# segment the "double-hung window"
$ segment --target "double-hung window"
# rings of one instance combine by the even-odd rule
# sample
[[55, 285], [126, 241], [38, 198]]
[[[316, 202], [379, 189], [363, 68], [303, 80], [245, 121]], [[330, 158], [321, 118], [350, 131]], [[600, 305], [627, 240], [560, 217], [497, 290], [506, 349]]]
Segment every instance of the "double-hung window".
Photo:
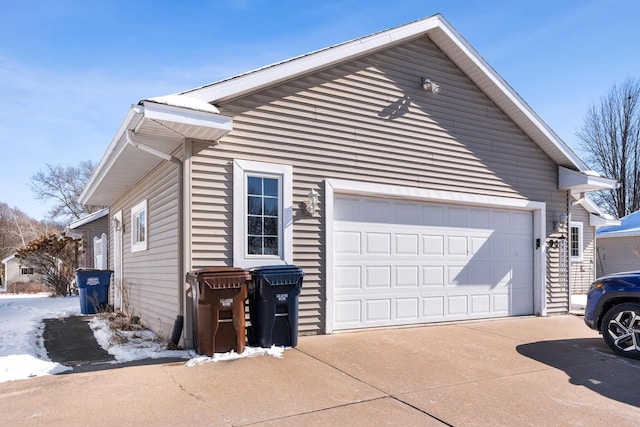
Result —
[[135, 252], [147, 250], [148, 244], [148, 223], [147, 204], [147, 200], [144, 200], [131, 209], [131, 252]]
[[576, 222], [572, 221], [570, 227], [570, 254], [572, 262], [578, 262], [582, 261], [583, 249], [583, 222]]
[[235, 160], [234, 168], [234, 265], [247, 268], [263, 265], [292, 263], [292, 166], [258, 162]]

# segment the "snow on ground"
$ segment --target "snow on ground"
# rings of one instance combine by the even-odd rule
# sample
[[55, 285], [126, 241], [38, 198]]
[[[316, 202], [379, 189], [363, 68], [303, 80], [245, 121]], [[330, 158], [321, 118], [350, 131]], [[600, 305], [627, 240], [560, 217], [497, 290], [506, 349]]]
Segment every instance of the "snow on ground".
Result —
[[78, 297], [50, 298], [47, 294], [17, 295], [0, 293], [0, 382], [3, 382], [62, 372], [71, 368], [50, 361], [44, 348], [44, 341], [42, 335], [44, 327], [41, 319], [64, 317], [79, 314], [80, 308]]
[[[0, 291], [0, 382], [3, 382], [59, 373], [73, 369], [50, 360], [45, 349], [43, 335], [44, 326], [43, 319], [58, 318], [80, 315], [80, 304], [78, 296], [52, 298], [45, 294], [6, 294]], [[247, 347], [241, 355], [233, 352], [222, 354], [216, 354], [212, 357], [200, 356], [191, 350], [167, 350], [166, 342], [162, 342], [150, 331], [118, 331], [127, 338], [125, 343], [120, 343], [114, 331], [110, 329], [107, 321], [96, 316], [91, 320], [90, 325], [99, 344], [115, 357], [117, 363], [150, 358], [176, 357], [185, 359], [187, 367], [209, 362], [216, 362], [254, 356], [267, 355], [274, 357], [282, 357], [285, 348], [275, 346], [269, 349]]]

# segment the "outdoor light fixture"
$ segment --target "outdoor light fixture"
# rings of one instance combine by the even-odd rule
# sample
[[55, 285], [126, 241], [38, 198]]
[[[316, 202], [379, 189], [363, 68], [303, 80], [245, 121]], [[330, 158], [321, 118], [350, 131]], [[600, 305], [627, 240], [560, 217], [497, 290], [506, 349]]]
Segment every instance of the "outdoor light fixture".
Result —
[[305, 211], [308, 215], [312, 215], [317, 211], [319, 202], [319, 193], [317, 192], [312, 188], [309, 192], [308, 195], [308, 200], [304, 204]]
[[439, 93], [440, 89], [440, 85], [439, 85], [427, 78], [422, 77], [422, 88], [427, 91], [432, 93], [435, 94]]
[[554, 221], [554, 227], [555, 231], [559, 232], [562, 231], [567, 224], [568, 220], [568, 216], [566, 213], [562, 213], [561, 215], [560, 213], [559, 219], [558, 221]]

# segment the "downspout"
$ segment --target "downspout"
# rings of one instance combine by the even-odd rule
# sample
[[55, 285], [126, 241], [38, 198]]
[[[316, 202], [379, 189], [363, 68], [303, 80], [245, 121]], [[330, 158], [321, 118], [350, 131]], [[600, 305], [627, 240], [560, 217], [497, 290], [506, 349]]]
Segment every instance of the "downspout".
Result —
[[138, 149], [142, 150], [162, 159], [174, 163], [178, 169], [178, 201], [177, 205], [178, 253], [178, 291], [179, 313], [174, 324], [171, 336], [171, 342], [174, 346], [178, 345], [182, 333], [184, 318], [184, 300], [183, 296], [185, 291], [184, 286], [185, 277], [184, 264], [184, 215], [183, 210], [184, 186], [184, 169], [183, 162], [176, 157], [168, 154], [136, 141], [134, 131], [127, 129], [125, 135], [127, 143]]

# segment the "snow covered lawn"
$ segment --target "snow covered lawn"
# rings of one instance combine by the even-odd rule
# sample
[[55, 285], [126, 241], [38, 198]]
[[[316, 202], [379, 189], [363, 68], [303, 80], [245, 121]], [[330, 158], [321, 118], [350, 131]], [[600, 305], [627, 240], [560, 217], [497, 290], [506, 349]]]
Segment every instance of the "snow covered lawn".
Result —
[[79, 314], [80, 309], [78, 297], [56, 298], [50, 298], [46, 294], [22, 295], [16, 295], [0, 293], [0, 382], [58, 373], [70, 369], [62, 365], [50, 361], [44, 348], [42, 319], [64, 317]]
[[[43, 335], [44, 326], [43, 319], [52, 318], [61, 318], [80, 314], [79, 296], [52, 298], [45, 294], [30, 295], [26, 294], [14, 295], [0, 292], [0, 382], [24, 379], [38, 376], [54, 374], [73, 369], [50, 360], [45, 349]], [[151, 331], [120, 332], [128, 336], [127, 343], [119, 344], [113, 338], [114, 333], [109, 327], [106, 320], [101, 320], [97, 316], [89, 323], [99, 344], [115, 357], [116, 363], [151, 358], [174, 357], [183, 357], [188, 366], [209, 362], [214, 362], [260, 355], [267, 355], [275, 357], [282, 357], [284, 349], [280, 347], [265, 349], [247, 347], [245, 351], [239, 355], [234, 352], [222, 354], [216, 354], [212, 357], [200, 356], [193, 351], [166, 350], [166, 343], [159, 342]]]

